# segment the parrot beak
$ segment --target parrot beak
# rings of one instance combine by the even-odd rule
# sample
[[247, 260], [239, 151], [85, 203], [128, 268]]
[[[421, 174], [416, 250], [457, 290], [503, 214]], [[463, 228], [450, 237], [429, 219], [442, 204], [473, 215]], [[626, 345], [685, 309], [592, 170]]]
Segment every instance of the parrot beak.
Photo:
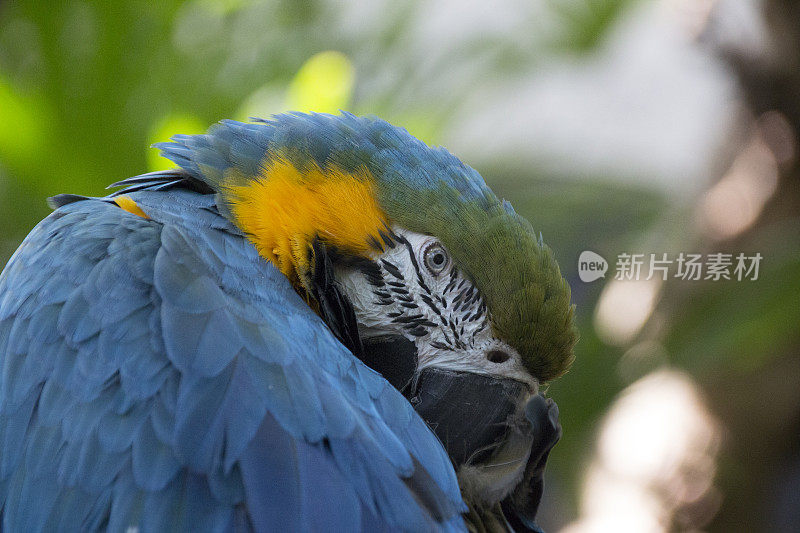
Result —
[[511, 379], [430, 367], [419, 372], [409, 399], [416, 410], [438, 436], [455, 465], [476, 464], [489, 457], [498, 446], [506, 442], [509, 432], [528, 425], [525, 421], [524, 408], [530, 394], [528, 384]]
[[553, 401], [538, 394], [532, 394], [528, 384], [508, 378], [500, 378], [472, 373], [430, 367], [422, 370], [411, 388], [409, 400], [440, 440], [454, 464], [465, 498], [489, 506], [501, 503], [506, 517], [517, 525], [517, 531], [527, 531], [520, 525], [533, 523], [542, 493], [544, 468], [549, 452], [561, 436], [561, 427], [558, 421], [558, 409]]

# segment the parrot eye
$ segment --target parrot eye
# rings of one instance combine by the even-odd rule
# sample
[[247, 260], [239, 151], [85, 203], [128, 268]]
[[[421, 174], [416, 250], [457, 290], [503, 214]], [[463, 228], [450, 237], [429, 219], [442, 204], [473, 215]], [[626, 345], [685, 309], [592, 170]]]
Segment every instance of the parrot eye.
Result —
[[430, 244], [424, 249], [423, 256], [423, 263], [432, 275], [437, 275], [444, 271], [450, 264], [450, 259], [448, 254], [442, 245], [437, 242]]

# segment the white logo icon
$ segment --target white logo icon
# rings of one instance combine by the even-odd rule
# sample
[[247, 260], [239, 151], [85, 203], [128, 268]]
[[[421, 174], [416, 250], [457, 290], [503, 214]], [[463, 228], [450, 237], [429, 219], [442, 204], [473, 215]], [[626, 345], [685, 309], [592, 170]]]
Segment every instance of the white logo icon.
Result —
[[602, 277], [604, 278], [608, 268], [608, 263], [603, 257], [596, 253], [588, 250], [582, 252], [579, 257], [578, 273], [581, 281], [588, 283], [588, 282], [592, 282]]

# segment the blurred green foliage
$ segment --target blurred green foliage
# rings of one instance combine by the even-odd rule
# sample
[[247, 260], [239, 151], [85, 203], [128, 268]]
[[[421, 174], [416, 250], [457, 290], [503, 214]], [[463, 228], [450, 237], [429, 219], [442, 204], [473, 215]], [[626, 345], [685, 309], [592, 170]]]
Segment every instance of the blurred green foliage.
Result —
[[[174, 133], [195, 133], [221, 118], [246, 119], [248, 115], [265, 115], [290, 109], [333, 111], [340, 108], [373, 113], [406, 127], [426, 141], [436, 142], [442, 126], [458, 112], [457, 102], [473, 88], [473, 80], [487, 80], [483, 70], [440, 93], [432, 100], [407, 94], [406, 82], [455, 64], [480, 61], [499, 76], [532, 63], [541, 49], [478, 34], [451, 57], [440, 57], [420, 71], [417, 57], [401, 51], [415, 17], [416, 3], [386, 6], [369, 30], [352, 36], [336, 29], [337, 5], [310, 0], [261, 2], [247, 0], [145, 1], [77, 1], [67, 2], [5, 2], [0, 5], [0, 173], [2, 177], [0, 257], [6, 257], [33, 224], [48, 212], [41, 198], [66, 191], [79, 194], [99, 194], [106, 183], [150, 169], [164, 168], [155, 151], [145, 147]], [[616, 12], [629, 2], [584, 0], [570, 3], [568, 11], [554, 2], [551, 9], [565, 22], [550, 44], [582, 50], [600, 38]], [[388, 67], [393, 70], [381, 79], [379, 71]], [[358, 79], [358, 69], [369, 72]], [[616, 5], [613, 11], [599, 5]]]
[[620, 16], [635, 0], [587, 0], [573, 1], [547, 0], [549, 5], [560, 21], [558, 36], [554, 41], [556, 48], [572, 54], [581, 54], [589, 52], [595, 49], [609, 28], [618, 20]]

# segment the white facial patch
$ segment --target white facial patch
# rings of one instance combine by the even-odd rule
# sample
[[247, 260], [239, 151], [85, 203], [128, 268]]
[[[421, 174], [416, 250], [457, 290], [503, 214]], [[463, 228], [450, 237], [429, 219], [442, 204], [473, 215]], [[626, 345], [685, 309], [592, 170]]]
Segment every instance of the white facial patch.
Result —
[[393, 227], [392, 243], [374, 261], [366, 261], [355, 266], [341, 266], [336, 268], [336, 276], [353, 306], [362, 336], [367, 337], [389, 334], [401, 334], [416, 344], [420, 368], [435, 367], [515, 379], [528, 384], [534, 394], [539, 384], [523, 367], [519, 353], [492, 334], [489, 311], [478, 290], [453, 262], [449, 253], [436, 238]]

